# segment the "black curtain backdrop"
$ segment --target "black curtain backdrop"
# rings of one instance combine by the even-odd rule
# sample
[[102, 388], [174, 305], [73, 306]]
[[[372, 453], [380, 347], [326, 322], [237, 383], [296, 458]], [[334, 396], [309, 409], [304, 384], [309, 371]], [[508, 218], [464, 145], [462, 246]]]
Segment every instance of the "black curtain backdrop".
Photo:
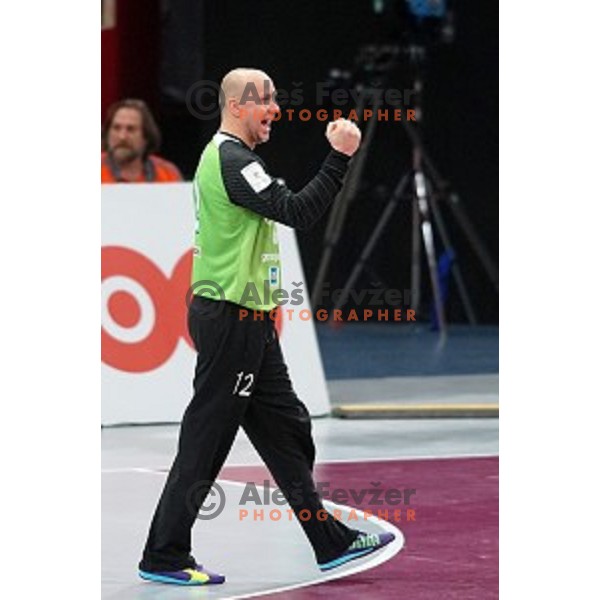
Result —
[[162, 106], [174, 104], [180, 107], [185, 105], [186, 92], [204, 70], [205, 35], [204, 28], [204, 8], [202, 0], [160, 0], [161, 38], [160, 85]]
[[[430, 48], [425, 77], [423, 137], [427, 148], [439, 170], [460, 195], [466, 211], [496, 264], [498, 259], [498, 4], [484, 0], [458, 0], [455, 4], [455, 42]], [[338, 1], [308, 0], [300, 3], [283, 3], [270, 0], [204, 0], [203, 70], [197, 78], [218, 82], [227, 71], [237, 66], [259, 67], [271, 75], [279, 89], [302, 88], [304, 99], [302, 107], [315, 111], [314, 92], [316, 83], [327, 79], [330, 68], [352, 69], [359, 46], [399, 40], [400, 23], [374, 16], [371, 0]], [[333, 289], [342, 285], [385, 206], [388, 196], [401, 174], [410, 167], [410, 145], [401, 123], [379, 123], [359, 196], [350, 209], [342, 237], [331, 266], [329, 279]], [[291, 187], [297, 190], [313, 176], [329, 148], [324, 137], [325, 123], [282, 120], [273, 127], [271, 141], [258, 149], [273, 174], [284, 178]], [[410, 209], [405, 205], [397, 211], [371, 258], [372, 271], [364, 274], [355, 287], [362, 288], [382, 284], [393, 289], [410, 288]], [[218, 127], [218, 118], [203, 122], [192, 116], [183, 103], [164, 103], [160, 119], [164, 137], [163, 154], [178, 164], [187, 178], [192, 178], [201, 150]], [[463, 235], [448, 211], [443, 212], [480, 320], [485, 323], [498, 322], [498, 296]], [[297, 232], [309, 287], [316, 276], [327, 218], [309, 232]], [[465, 320], [453, 283], [447, 308], [450, 320], [456, 323]], [[402, 89], [411, 86], [405, 59], [387, 86]], [[428, 283], [422, 289], [426, 302], [429, 297]]]

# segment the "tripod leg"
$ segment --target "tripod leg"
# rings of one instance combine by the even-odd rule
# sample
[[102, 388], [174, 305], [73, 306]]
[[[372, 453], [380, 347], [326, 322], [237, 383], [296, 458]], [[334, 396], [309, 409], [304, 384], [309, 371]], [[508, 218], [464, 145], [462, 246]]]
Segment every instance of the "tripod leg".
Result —
[[421, 245], [420, 234], [421, 218], [419, 210], [418, 201], [415, 195], [412, 200], [412, 238], [411, 261], [411, 307], [418, 316], [420, 311], [421, 264]]
[[[334, 250], [340, 238], [349, 206], [357, 193], [370, 147], [375, 131], [377, 120], [372, 118], [367, 124], [363, 143], [353, 160], [345, 184], [335, 200], [326, 230], [323, 254], [321, 259], [313, 288], [311, 301], [313, 308], [321, 303], [324, 282]], [[359, 114], [363, 114], [364, 102], [359, 105]], [[376, 99], [375, 109], [379, 107], [381, 100]]]
[[370, 237], [362, 251], [360, 256], [343, 288], [338, 300], [333, 308], [338, 309], [346, 303], [350, 289], [357, 279], [364, 267], [365, 263], [372, 252], [393, 212], [404, 193], [405, 188], [409, 182], [410, 174], [408, 173], [401, 179]]
[[429, 269], [435, 310], [438, 321], [440, 333], [440, 342], [444, 343], [447, 333], [446, 322], [438, 276], [433, 230], [429, 216], [425, 178], [423, 172], [417, 171], [415, 174], [415, 189], [421, 215], [421, 228]]
[[497, 292], [499, 288], [499, 281], [498, 270], [488, 253], [487, 250], [475, 230], [467, 215], [457, 194], [451, 193], [448, 198], [450, 206], [453, 211], [457, 221], [478, 257]]
[[334, 249], [334, 243], [329, 243], [324, 248], [316, 279], [313, 288], [311, 303], [313, 308], [318, 306], [321, 304], [324, 281]]
[[498, 270], [488, 253], [486, 248], [469, 219], [457, 194], [452, 192], [447, 191], [452, 189], [450, 185], [440, 174], [428, 153], [422, 141], [420, 133], [413, 123], [404, 120], [402, 123], [413, 145], [418, 148], [424, 165], [436, 188], [442, 192], [447, 198], [456, 220], [477, 256], [485, 271], [497, 292], [499, 287], [498, 280]]
[[324, 282], [335, 247], [339, 239], [341, 233], [346, 212], [342, 207], [351, 201], [344, 185], [334, 202], [325, 233], [324, 249], [313, 288], [311, 303], [313, 307], [321, 304], [321, 298]]
[[445, 251], [451, 253], [452, 257], [452, 262], [451, 271], [456, 283], [459, 295], [468, 321], [470, 325], [477, 325], [477, 320], [476, 315], [463, 279], [462, 274], [456, 253], [453, 248], [434, 193], [431, 193], [431, 185], [426, 185], [429, 191], [430, 207], [434, 222], [437, 227]]

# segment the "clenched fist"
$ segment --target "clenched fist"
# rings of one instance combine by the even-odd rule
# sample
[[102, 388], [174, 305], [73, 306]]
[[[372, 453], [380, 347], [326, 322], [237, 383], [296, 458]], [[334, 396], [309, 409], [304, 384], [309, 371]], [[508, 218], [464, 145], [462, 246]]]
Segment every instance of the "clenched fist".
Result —
[[360, 144], [361, 138], [361, 131], [355, 124], [348, 120], [341, 118], [328, 124], [326, 131], [326, 136], [333, 149], [351, 157], [357, 150]]

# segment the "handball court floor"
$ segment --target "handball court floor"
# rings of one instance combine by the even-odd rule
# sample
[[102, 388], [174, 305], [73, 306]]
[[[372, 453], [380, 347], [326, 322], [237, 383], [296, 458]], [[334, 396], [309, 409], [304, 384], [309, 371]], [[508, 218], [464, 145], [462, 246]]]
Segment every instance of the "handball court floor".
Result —
[[[415, 520], [407, 522], [405, 504], [383, 505], [368, 491], [360, 501], [346, 500], [345, 506], [388, 512], [379, 520], [365, 519], [362, 513], [343, 512], [344, 523], [367, 531], [396, 530], [397, 540], [384, 550], [323, 575], [315, 566], [312, 552], [297, 522], [287, 520], [284, 506], [243, 505], [251, 511], [265, 509], [265, 519], [240, 516], [241, 482], [256, 482], [260, 494], [269, 475], [241, 430], [218, 481], [226, 498], [222, 512], [215, 519], [197, 522], [192, 535], [195, 559], [227, 577], [225, 585], [187, 588], [145, 582], [137, 578], [137, 565], [151, 516], [176, 447], [177, 425], [112, 428], [103, 430], [102, 535], [102, 598], [114, 600], [166, 600], [212, 598], [249, 598], [276, 592], [269, 597], [295, 599], [336, 597], [486, 600], [498, 597], [498, 420], [489, 419], [347, 420], [323, 418], [312, 421], [317, 451], [316, 480], [329, 483], [329, 489], [355, 490], [357, 499], [361, 490], [416, 489], [410, 501]], [[284, 518], [273, 522], [267, 515], [271, 509], [280, 509]], [[400, 521], [392, 511], [400, 507]]]
[[[336, 505], [325, 502], [326, 508], [341, 510], [341, 518], [352, 527], [371, 532], [393, 530], [398, 538], [384, 550], [323, 574], [316, 568], [312, 551], [298, 523], [286, 514], [287, 505], [240, 504], [245, 482], [255, 482], [259, 495], [275, 485], [242, 430], [218, 479], [225, 502], [213, 497], [221, 512], [212, 520], [198, 520], [192, 533], [195, 559], [228, 578], [224, 585], [188, 588], [144, 582], [137, 577], [137, 565], [154, 509], [176, 448], [178, 425], [163, 425], [104, 428], [102, 432], [102, 598], [108, 600], [182, 600], [261, 597], [298, 599], [319, 598], [410, 598], [414, 600], [484, 600], [498, 598], [498, 420], [494, 418], [361, 419], [314, 418], [313, 432], [317, 449], [316, 479], [348, 497]], [[390, 328], [347, 327], [342, 336], [325, 330], [318, 331], [332, 404], [354, 393], [357, 401], [367, 394], [374, 399], [424, 401], [498, 402], [497, 329], [456, 330], [443, 354], [435, 352], [435, 336], [403, 330], [401, 344]], [[390, 490], [415, 489], [409, 504], [388, 502]], [[268, 516], [275, 508], [283, 515], [278, 521]], [[364, 518], [368, 509], [382, 518]], [[412, 520], [408, 520], [407, 508], [413, 509]], [[376, 499], [371, 490], [383, 490]]]

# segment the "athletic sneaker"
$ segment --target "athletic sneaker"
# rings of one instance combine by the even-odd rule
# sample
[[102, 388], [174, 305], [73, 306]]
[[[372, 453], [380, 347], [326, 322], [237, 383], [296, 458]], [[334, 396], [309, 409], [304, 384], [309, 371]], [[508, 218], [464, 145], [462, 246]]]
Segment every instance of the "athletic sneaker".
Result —
[[211, 572], [206, 569], [201, 565], [196, 565], [196, 568], [189, 568], [177, 571], [159, 572], [147, 572], [140, 569], [139, 574], [142, 579], [150, 581], [164, 583], [188, 586], [195, 586], [213, 584], [221, 584], [225, 582], [225, 577]]
[[392, 533], [386, 532], [379, 534], [369, 534], [361, 532], [354, 542], [351, 545], [341, 556], [328, 562], [319, 564], [320, 571], [326, 571], [338, 567], [350, 561], [367, 555], [383, 547], [393, 541], [396, 536]]

